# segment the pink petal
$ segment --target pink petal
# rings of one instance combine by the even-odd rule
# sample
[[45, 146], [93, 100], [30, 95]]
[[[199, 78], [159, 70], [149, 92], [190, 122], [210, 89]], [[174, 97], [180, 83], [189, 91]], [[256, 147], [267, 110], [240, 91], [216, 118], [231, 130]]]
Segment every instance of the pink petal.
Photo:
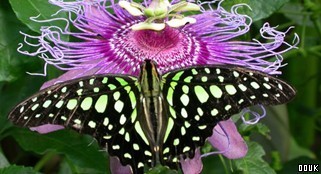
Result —
[[132, 174], [132, 172], [131, 168], [127, 165], [128, 166], [123, 166], [117, 157], [111, 156], [109, 157], [110, 163], [110, 170], [112, 174]]
[[46, 82], [42, 85], [41, 89], [44, 89], [55, 84], [70, 80], [81, 77], [88, 76], [95, 74], [98, 69], [100, 68], [91, 68], [89, 69], [80, 69], [70, 70], [65, 73], [57, 78], [51, 80]]
[[184, 160], [182, 158], [180, 161], [182, 169], [184, 174], [197, 174], [201, 173], [203, 166], [201, 159], [201, 154], [199, 148], [195, 150], [195, 154], [194, 158], [190, 159], [188, 158]]
[[241, 158], [245, 156], [247, 153], [248, 148], [245, 142], [241, 136], [238, 132], [234, 122], [230, 119], [226, 121], [222, 121], [217, 125], [216, 125], [213, 131], [213, 134], [208, 140], [214, 147], [223, 152], [222, 154], [228, 158], [231, 159]]
[[52, 132], [66, 128], [64, 126], [51, 124], [45, 124], [40, 126], [34, 127], [30, 127], [29, 129], [33, 131], [36, 131], [41, 134], [45, 134], [51, 132]]

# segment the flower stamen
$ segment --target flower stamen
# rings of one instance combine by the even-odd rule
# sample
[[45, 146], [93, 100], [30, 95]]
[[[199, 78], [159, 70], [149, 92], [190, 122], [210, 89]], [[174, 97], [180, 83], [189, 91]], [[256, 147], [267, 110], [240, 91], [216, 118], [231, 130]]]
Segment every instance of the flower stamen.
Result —
[[119, 6], [123, 8], [131, 14], [131, 15], [136, 16], [141, 16], [143, 15], [142, 10], [144, 7], [134, 2], [130, 3], [126, 1], [119, 1]]
[[161, 31], [166, 27], [165, 22], [169, 27], [177, 28], [185, 25], [189, 23], [193, 24], [196, 23], [196, 19], [191, 17], [186, 17], [179, 13], [189, 11], [200, 11], [200, 6], [196, 4], [184, 1], [171, 5], [168, 0], [153, 0], [150, 5], [146, 8], [139, 4], [133, 2], [121, 1], [119, 2], [119, 6], [123, 8], [127, 11], [134, 16], [140, 16], [145, 15], [146, 19], [145, 21], [134, 25], [130, 28], [133, 30], [144, 30], [148, 29], [150, 30]]

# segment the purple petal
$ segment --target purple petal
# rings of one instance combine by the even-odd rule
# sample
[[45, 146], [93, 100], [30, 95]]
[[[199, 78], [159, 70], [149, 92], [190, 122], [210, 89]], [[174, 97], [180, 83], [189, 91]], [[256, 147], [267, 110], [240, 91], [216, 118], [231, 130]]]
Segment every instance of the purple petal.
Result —
[[64, 126], [51, 124], [45, 124], [40, 126], [34, 127], [30, 127], [29, 129], [33, 131], [36, 131], [41, 134], [45, 134], [51, 132], [52, 132], [66, 128]]
[[214, 147], [223, 152], [222, 154], [228, 158], [231, 159], [241, 158], [245, 156], [247, 152], [248, 149], [246, 143], [238, 132], [234, 122], [230, 119], [226, 121], [222, 121], [213, 129], [213, 134], [208, 140]]
[[201, 154], [199, 149], [198, 147], [195, 151], [195, 155], [194, 158], [190, 159], [188, 158], [184, 160], [182, 158], [180, 161], [183, 173], [186, 174], [197, 174], [201, 173], [203, 166], [201, 159]]
[[113, 156], [110, 156], [110, 170], [112, 174], [132, 174], [132, 172], [131, 168], [127, 165], [128, 166], [123, 166], [120, 162], [118, 158]]

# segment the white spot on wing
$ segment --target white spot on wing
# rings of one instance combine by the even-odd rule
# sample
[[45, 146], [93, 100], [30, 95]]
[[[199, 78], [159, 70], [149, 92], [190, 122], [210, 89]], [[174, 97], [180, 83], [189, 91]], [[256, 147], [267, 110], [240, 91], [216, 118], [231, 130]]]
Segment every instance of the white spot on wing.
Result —
[[230, 110], [232, 108], [231, 105], [226, 105], [225, 108], [226, 111]]
[[124, 115], [123, 113], [120, 118], [120, 124], [123, 125], [126, 121], [127, 120], [125, 116]]
[[235, 76], [236, 78], [239, 77], [239, 73], [237, 71], [233, 71], [234, 78]]
[[254, 81], [249, 84], [255, 89], [259, 89], [260, 87], [258, 83]]
[[112, 148], [113, 150], [117, 150], [121, 148], [120, 147], [119, 145], [113, 145]]
[[197, 109], [198, 114], [201, 116], [205, 113], [203, 111], [199, 106]]
[[186, 112], [185, 108], [182, 108], [181, 111], [181, 116], [185, 118], [189, 117], [188, 116], [187, 112]]
[[90, 128], [95, 128], [96, 127], [96, 123], [94, 121], [90, 121], [89, 120], [88, 125]]
[[247, 90], [247, 87], [245, 85], [241, 84], [238, 85], [238, 86], [243, 92]]
[[283, 88], [281, 84], [279, 82], [278, 84], [278, 88], [282, 90], [283, 90]]
[[187, 106], [189, 102], [189, 98], [188, 95], [184, 94], [180, 97], [180, 99], [181, 101], [184, 106]]
[[237, 91], [233, 85], [225, 85], [225, 88], [227, 92], [229, 95], [233, 95], [236, 94]]
[[103, 123], [104, 126], [107, 126], [109, 124], [109, 120], [108, 117], [105, 117]]
[[267, 89], [271, 89], [271, 86], [269, 84], [265, 83], [263, 83], [263, 86]]
[[65, 85], [61, 90], [62, 94], [63, 93], [67, 92], [67, 87]]
[[217, 109], [215, 108], [211, 111], [211, 115], [214, 116], [215, 116], [219, 113]]
[[221, 72], [222, 71], [218, 68], [216, 68], [216, 74], [220, 74]]
[[125, 104], [121, 101], [119, 100], [115, 103], [114, 107], [117, 112], [121, 113], [123, 109], [124, 105]]
[[24, 107], [23, 105], [20, 109], [20, 113], [22, 113], [24, 111]]

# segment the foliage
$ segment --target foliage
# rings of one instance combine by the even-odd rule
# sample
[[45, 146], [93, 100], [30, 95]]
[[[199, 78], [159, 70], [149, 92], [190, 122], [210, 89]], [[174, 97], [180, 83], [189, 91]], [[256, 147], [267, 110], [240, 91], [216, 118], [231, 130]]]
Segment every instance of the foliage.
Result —
[[[278, 25], [280, 30], [295, 26], [292, 32], [298, 33], [301, 39], [299, 48], [284, 55], [285, 61], [289, 64], [283, 68], [284, 72], [282, 78], [287, 80], [291, 84], [295, 86], [298, 92], [296, 99], [286, 106], [269, 107], [267, 117], [262, 120], [260, 124], [252, 126], [239, 126], [239, 130], [248, 141], [249, 151], [245, 158], [236, 160], [229, 160], [220, 156], [212, 156], [203, 159], [204, 165], [204, 173], [285, 173], [289, 171], [297, 172], [298, 164], [305, 164], [312, 163], [320, 165], [321, 147], [320, 142], [321, 108], [320, 104], [321, 80], [319, 65], [321, 56], [321, 4], [316, 0], [258, 0], [254, 1], [246, 0], [230, 0], [223, 3], [223, 6], [228, 8], [237, 3], [247, 3], [252, 10], [244, 6], [239, 9], [238, 13], [245, 13], [253, 17], [254, 23], [246, 38], [258, 37], [258, 28], [266, 21], [270, 22], [272, 26]], [[79, 135], [72, 131], [64, 130], [42, 135], [37, 134], [25, 129], [17, 128], [7, 121], [7, 114], [18, 102], [36, 92], [44, 82], [62, 73], [49, 66], [48, 76], [44, 77], [28, 75], [24, 72], [43, 72], [43, 66], [40, 60], [24, 56], [16, 51], [18, 44], [24, 40], [19, 31], [27, 33], [39, 32], [40, 24], [30, 20], [31, 16], [41, 15], [45, 19], [58, 10], [44, 0], [2, 0], [0, 7], [0, 115], [0, 173], [94, 173], [107, 173], [108, 161], [105, 152], [99, 150], [96, 142], [88, 136]], [[172, 173], [163, 167], [158, 167], [148, 173]], [[53, 25], [65, 26], [63, 23], [54, 23]]]

